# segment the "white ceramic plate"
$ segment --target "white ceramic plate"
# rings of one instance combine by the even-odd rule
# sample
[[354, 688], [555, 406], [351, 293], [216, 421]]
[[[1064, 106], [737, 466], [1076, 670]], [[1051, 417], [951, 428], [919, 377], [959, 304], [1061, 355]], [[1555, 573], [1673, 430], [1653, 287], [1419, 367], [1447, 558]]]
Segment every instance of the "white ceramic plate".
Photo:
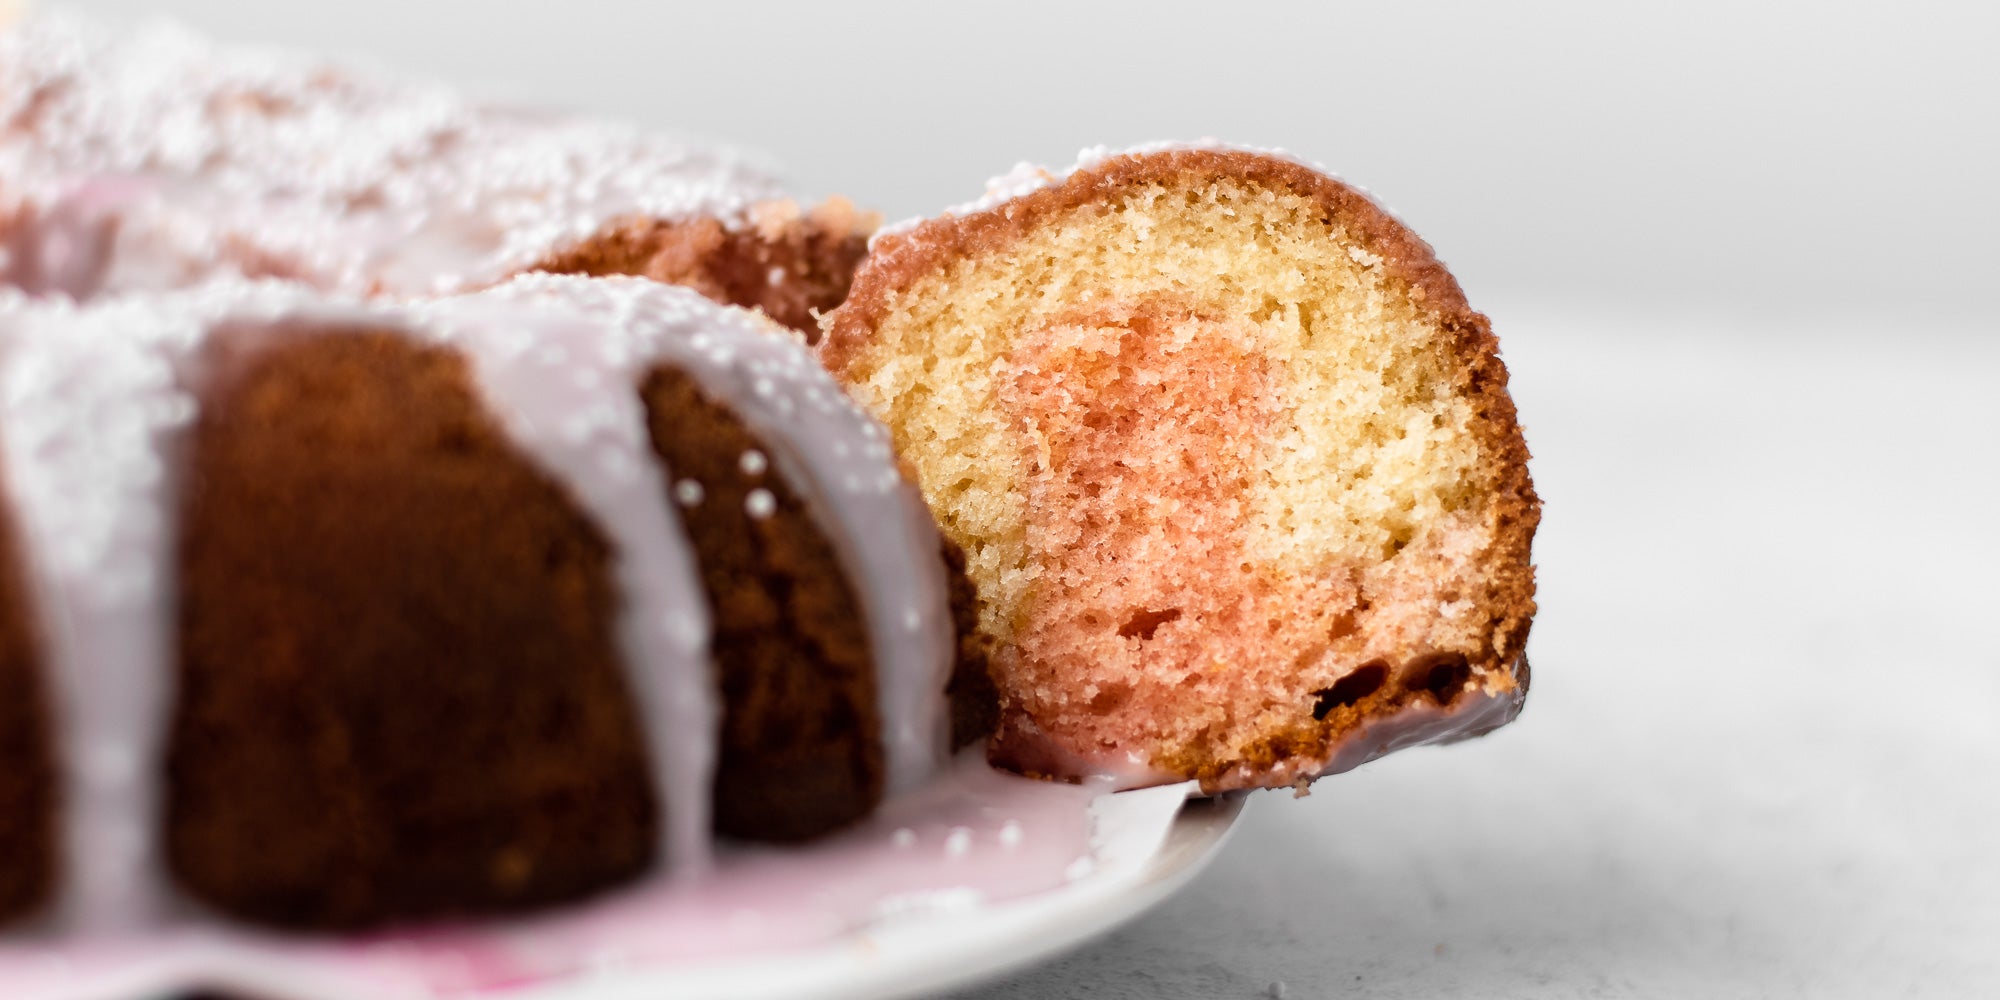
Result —
[[[1203, 869], [1226, 840], [1245, 807], [1242, 795], [1185, 802], [1156, 846], [1124, 868], [1116, 864], [1058, 889], [1015, 901], [889, 921], [808, 950], [750, 956], [711, 964], [624, 968], [534, 985], [504, 994], [510, 1000], [663, 1000], [667, 998], [712, 998], [716, 1000], [879, 1000], [923, 996], [972, 985], [1048, 960], [1112, 930], [1167, 899]], [[315, 984], [276, 981], [253, 975], [214, 985], [232, 995], [305, 998], [320, 994]]]

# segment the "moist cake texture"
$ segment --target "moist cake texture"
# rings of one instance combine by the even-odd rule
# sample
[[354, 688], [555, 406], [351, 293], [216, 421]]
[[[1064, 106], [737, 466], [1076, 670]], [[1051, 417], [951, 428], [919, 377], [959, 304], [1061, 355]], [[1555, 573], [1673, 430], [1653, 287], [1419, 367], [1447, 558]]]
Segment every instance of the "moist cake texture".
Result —
[[1003, 719], [995, 760], [1041, 774], [1117, 773], [1130, 783], [1198, 777], [1209, 790], [1306, 782], [1401, 745], [1483, 731], [1513, 717], [1527, 684], [1524, 648], [1534, 606], [1529, 544], [1540, 510], [1491, 328], [1421, 241], [1359, 193], [1289, 158], [1227, 148], [1166, 147], [1118, 155], [1095, 153], [1065, 177], [1024, 169], [983, 202], [881, 236], [820, 348], [825, 362], [890, 429], [948, 535], [964, 548], [981, 596], [981, 626], [994, 637]]

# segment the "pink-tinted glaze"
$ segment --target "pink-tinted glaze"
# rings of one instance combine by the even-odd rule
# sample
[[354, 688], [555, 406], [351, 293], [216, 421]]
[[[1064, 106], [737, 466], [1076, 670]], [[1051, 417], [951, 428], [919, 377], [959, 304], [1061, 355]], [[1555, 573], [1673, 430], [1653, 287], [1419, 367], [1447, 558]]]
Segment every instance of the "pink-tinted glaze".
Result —
[[134, 993], [158, 994], [280, 972], [312, 985], [313, 996], [354, 996], [382, 1000], [489, 995], [524, 986], [624, 969], [667, 968], [762, 954], [777, 958], [885, 920], [1029, 897], [1064, 886], [1092, 868], [1092, 806], [1104, 792], [1097, 788], [1039, 782], [998, 773], [968, 754], [929, 784], [893, 801], [854, 829], [808, 846], [781, 850], [725, 846], [708, 872], [692, 880], [664, 883], [529, 921], [424, 928], [360, 940], [320, 942], [263, 935], [187, 918], [125, 941], [14, 939], [0, 945], [0, 995], [13, 1000], [58, 1000]]
[[[555, 478], [604, 531], [616, 553], [612, 566], [622, 600], [616, 628], [630, 689], [640, 707], [657, 797], [664, 810], [660, 856], [678, 871], [697, 871], [709, 861], [710, 800], [721, 711], [708, 655], [711, 625], [694, 551], [668, 493], [669, 475], [659, 468], [637, 391], [648, 356], [633, 349], [640, 320], [661, 320], [660, 311], [633, 307], [627, 322], [609, 324], [581, 309], [511, 307], [486, 296], [443, 300], [428, 307], [433, 327], [471, 358], [475, 380], [512, 442]], [[693, 308], [689, 298], [667, 296], [666, 305], [683, 308], [673, 316], [698, 326], [718, 311]]]

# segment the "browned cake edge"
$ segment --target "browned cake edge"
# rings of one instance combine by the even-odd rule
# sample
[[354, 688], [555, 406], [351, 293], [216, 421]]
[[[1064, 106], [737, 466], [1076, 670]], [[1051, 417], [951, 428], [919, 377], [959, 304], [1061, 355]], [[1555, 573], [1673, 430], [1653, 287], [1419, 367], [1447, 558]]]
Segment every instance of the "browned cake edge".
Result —
[[862, 213], [844, 199], [835, 198], [803, 212], [792, 201], [766, 202], [752, 208], [750, 225], [735, 228], [709, 216], [680, 221], [628, 219], [615, 222], [587, 239], [553, 253], [530, 270], [598, 276], [620, 274], [641, 276], [694, 289], [716, 301], [759, 310], [775, 321], [817, 338], [820, 316], [845, 300], [855, 268], [867, 253], [867, 239], [880, 220], [872, 213]]

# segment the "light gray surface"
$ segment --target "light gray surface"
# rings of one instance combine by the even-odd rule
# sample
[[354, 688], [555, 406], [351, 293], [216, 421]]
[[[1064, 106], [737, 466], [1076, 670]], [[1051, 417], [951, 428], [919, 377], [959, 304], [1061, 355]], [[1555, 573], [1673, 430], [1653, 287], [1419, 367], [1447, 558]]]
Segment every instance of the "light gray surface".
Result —
[[1373, 188], [1436, 244], [1501, 332], [1548, 511], [1538, 546], [1543, 606], [1531, 644], [1537, 686], [1520, 724], [1475, 745], [1409, 752], [1324, 783], [1304, 802], [1268, 795], [1214, 870], [1166, 908], [1074, 957], [967, 997], [1107, 997], [1326, 996], [1430, 997], [2000, 995], [2000, 645], [2000, 525], [2000, 333], [1989, 307], [2000, 218], [2000, 62], [1988, 54], [2000, 20], [1991, 4], [1794, 2], [1263, 4], [1251, 24], [1190, 3], [763, 4], [276, 2], [96, 0], [97, 11], [175, 10], [220, 35], [345, 51], [500, 94], [722, 136], [773, 151], [810, 192], [842, 191], [897, 218], [962, 200], [1018, 159], [1065, 162], [1080, 145], [1202, 135], [1291, 147]]
[[1280, 982], [1291, 997], [1967, 997], [2000, 995], [2000, 725], [2000, 654], [1993, 645], [2000, 532], [1992, 518], [2000, 418], [2000, 347], [1989, 324], [1915, 343], [1892, 323], [1774, 329], [1720, 318], [1680, 323], [1554, 316], [1517, 306], [1497, 310], [1547, 514], [1537, 546], [1542, 606], [1530, 645], [1535, 687], [1520, 721], [1480, 742], [1406, 752], [1321, 783], [1303, 802], [1267, 793], [1214, 868], [1161, 910], [1083, 953], [963, 999], [1259, 996]]

